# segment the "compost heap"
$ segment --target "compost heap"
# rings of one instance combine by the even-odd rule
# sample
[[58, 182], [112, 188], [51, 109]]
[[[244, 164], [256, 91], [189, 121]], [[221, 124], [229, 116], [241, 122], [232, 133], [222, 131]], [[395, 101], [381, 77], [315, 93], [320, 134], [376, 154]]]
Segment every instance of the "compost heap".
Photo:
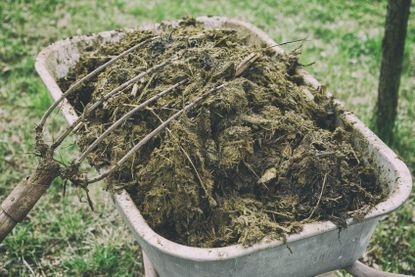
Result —
[[[304, 84], [304, 80], [295, 72], [298, 65], [298, 51], [277, 55], [272, 48], [265, 45], [250, 45], [248, 36], [231, 29], [207, 30], [193, 20], [185, 20], [178, 27], [162, 24], [158, 31], [160, 36], [113, 64], [91, 81], [80, 87], [70, 100], [80, 113], [84, 106], [145, 70], [176, 55], [180, 58], [176, 61], [147, 76], [118, 96], [108, 101], [88, 117], [85, 127], [79, 130], [79, 146], [84, 149], [113, 122], [143, 101], [181, 80], [188, 78], [188, 82], [160, 99], [148, 108], [136, 114], [104, 140], [89, 156], [89, 162], [97, 169], [109, 166], [118, 160], [142, 138], [191, 100], [219, 84], [225, 85], [171, 124], [167, 129], [151, 140], [118, 171], [109, 178], [110, 189], [126, 188], [150, 226], [161, 235], [176, 242], [191, 246], [216, 247], [237, 244], [250, 245], [264, 238], [283, 239], [289, 234], [301, 231], [304, 223], [319, 220], [330, 220], [343, 227], [349, 217], [362, 218], [369, 209], [382, 200], [386, 192], [379, 183], [373, 169], [358, 150], [353, 148], [350, 127], [336, 127], [336, 115], [333, 101], [322, 89], [318, 90]], [[78, 64], [60, 84], [63, 89], [101, 64], [130, 47], [155, 35], [149, 31], [133, 31], [113, 45], [99, 41], [86, 49]], [[238, 64], [253, 52], [258, 58], [238, 77], [234, 76]]]

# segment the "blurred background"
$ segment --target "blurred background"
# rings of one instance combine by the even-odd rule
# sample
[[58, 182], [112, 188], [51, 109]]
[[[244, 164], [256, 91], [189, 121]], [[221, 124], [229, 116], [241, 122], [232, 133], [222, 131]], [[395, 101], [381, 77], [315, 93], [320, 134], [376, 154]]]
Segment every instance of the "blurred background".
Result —
[[[262, 29], [278, 42], [307, 38], [300, 61], [304, 64], [315, 63], [307, 69], [355, 114], [369, 126], [373, 126], [374, 107], [376, 102], [387, 1], [286, 0], [178, 1], [163, 0], [149, 1], [116, 0], [100, 1], [29, 0], [25, 1], [2, 0], [0, 4], [0, 199], [1, 202], [19, 180], [28, 175], [37, 162], [33, 152], [33, 130], [40, 117], [51, 103], [47, 91], [35, 72], [34, 63], [37, 53], [51, 43], [71, 36], [135, 26], [145, 22], [159, 22], [166, 19], [178, 19], [184, 16], [221, 15], [241, 19], [252, 23]], [[98, 186], [90, 188], [96, 211], [91, 211], [81, 190], [69, 186], [64, 197], [62, 182], [56, 181], [23, 223], [19, 225], [0, 245], [0, 276], [142, 276], [143, 267], [140, 249], [115, 209], [107, 193]], [[363, 259], [366, 264], [385, 270], [415, 275], [415, 199], [414, 192], [407, 203], [379, 224]], [[415, 19], [411, 14], [408, 26], [394, 139], [390, 145], [402, 158], [414, 175], [415, 169]], [[67, 122], [57, 113], [51, 122], [52, 130], [56, 131]], [[74, 152], [74, 146], [70, 144], [61, 154], [69, 159]]]

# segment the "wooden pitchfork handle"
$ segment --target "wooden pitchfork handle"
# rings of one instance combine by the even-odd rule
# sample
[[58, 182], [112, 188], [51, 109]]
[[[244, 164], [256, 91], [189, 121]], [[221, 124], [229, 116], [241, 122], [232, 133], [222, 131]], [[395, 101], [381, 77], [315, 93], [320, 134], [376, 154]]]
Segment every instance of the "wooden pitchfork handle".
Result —
[[0, 242], [6, 237], [15, 226], [16, 224], [24, 219], [40, 198], [46, 191], [54, 179], [59, 176], [60, 166], [56, 161], [52, 160], [41, 159], [35, 170], [34, 174], [21, 181], [13, 190], [3, 202], [1, 205], [0, 214]]

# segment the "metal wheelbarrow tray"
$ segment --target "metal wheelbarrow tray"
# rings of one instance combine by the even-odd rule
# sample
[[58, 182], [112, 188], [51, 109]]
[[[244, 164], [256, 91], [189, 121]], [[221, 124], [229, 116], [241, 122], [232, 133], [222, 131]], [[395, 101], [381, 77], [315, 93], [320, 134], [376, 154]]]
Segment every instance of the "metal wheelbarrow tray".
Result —
[[[386, 200], [380, 203], [368, 213], [360, 223], [352, 219], [347, 220], [348, 227], [341, 230], [329, 221], [306, 224], [302, 232], [288, 236], [286, 242], [274, 240], [264, 240], [249, 247], [239, 245], [217, 248], [199, 248], [186, 246], [175, 243], [160, 236], [149, 227], [132, 200], [126, 191], [113, 195], [114, 202], [148, 258], [160, 276], [311, 276], [347, 266], [351, 264], [363, 254], [380, 217], [398, 208], [410, 195], [412, 182], [409, 170], [393, 151], [389, 148], [357, 118], [351, 113], [339, 113], [338, 125], [346, 124], [352, 126], [355, 145], [366, 153], [367, 157], [376, 168], [380, 181], [388, 185], [390, 192]], [[81, 36], [57, 42], [43, 50], [38, 56], [36, 62], [36, 69], [55, 101], [63, 94], [57, 83], [58, 79], [64, 77], [79, 59], [83, 49], [94, 42], [100, 35], [105, 41], [115, 43], [129, 30], [107, 32], [86, 36]], [[271, 46], [277, 44], [263, 32], [250, 24], [241, 21], [220, 17], [200, 17], [196, 19], [208, 28], [224, 27], [236, 29], [250, 36], [252, 43], [264, 42]], [[78, 117], [67, 101], [62, 105], [62, 111], [67, 121], [71, 123]], [[305, 71], [300, 71], [307, 84], [316, 88], [321, 85]], [[139, 28], [156, 30], [159, 24], [146, 24]], [[278, 52], [284, 51], [280, 48], [273, 48]], [[341, 105], [337, 103], [340, 110]]]

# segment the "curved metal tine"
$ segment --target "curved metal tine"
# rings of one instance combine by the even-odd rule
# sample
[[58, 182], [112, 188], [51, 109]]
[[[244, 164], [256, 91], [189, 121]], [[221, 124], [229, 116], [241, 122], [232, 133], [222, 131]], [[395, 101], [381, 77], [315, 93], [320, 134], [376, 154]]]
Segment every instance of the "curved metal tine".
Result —
[[90, 152], [106, 137], [115, 129], [123, 123], [133, 115], [144, 108], [149, 104], [155, 101], [166, 94], [188, 81], [189, 80], [185, 79], [181, 81], [153, 96], [125, 114], [104, 131], [99, 137], [95, 139], [81, 155], [75, 160], [75, 164], [81, 163]]
[[205, 98], [209, 95], [218, 90], [224, 87], [226, 83], [217, 86], [207, 91], [187, 104], [184, 108], [177, 112], [166, 120], [151, 132], [148, 134], [141, 140], [120, 159], [117, 163], [101, 174], [86, 181], [87, 184], [95, 183], [105, 178], [111, 174], [119, 168], [129, 159], [145, 144], [152, 138], [157, 135], [174, 120]]
[[56, 149], [63, 141], [77, 126], [88, 114], [94, 110], [100, 105], [110, 98], [114, 96], [121, 91], [130, 87], [134, 83], [145, 76], [158, 69], [178, 59], [178, 56], [175, 56], [158, 64], [137, 75], [131, 79], [117, 87], [102, 97], [91, 106], [85, 109], [81, 115], [58, 137], [51, 147], [52, 149]]
[[43, 115], [38, 126], [43, 129], [44, 124], [45, 124], [47, 119], [54, 109], [72, 92], [76, 89], [79, 85], [95, 76], [102, 71], [107, 67], [126, 55], [138, 48], [151, 41], [152, 41], [160, 36], [156, 36], [145, 40], [129, 48], [107, 62], [98, 67], [88, 74], [74, 83], [61, 95], [57, 101], [53, 103]]

